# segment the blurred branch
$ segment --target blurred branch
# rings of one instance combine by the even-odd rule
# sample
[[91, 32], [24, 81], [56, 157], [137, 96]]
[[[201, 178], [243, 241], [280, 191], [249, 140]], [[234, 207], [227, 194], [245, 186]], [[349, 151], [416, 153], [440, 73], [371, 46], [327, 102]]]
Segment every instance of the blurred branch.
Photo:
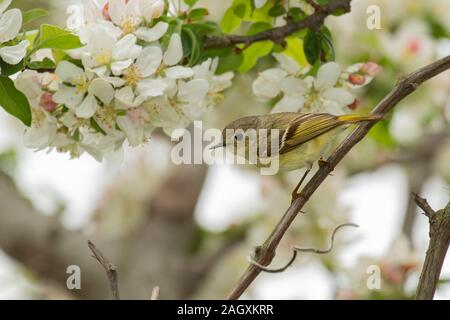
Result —
[[105, 270], [110, 283], [111, 290], [113, 295], [114, 300], [120, 300], [120, 297], [118, 285], [118, 275], [116, 266], [111, 263], [94, 244], [89, 240], [88, 241], [88, 245], [93, 254], [93, 256], [102, 266]]
[[[436, 155], [439, 151], [444, 141], [449, 137], [448, 132], [444, 131], [439, 133], [424, 136], [420, 143], [416, 148], [416, 152], [409, 150], [400, 151], [404, 156], [403, 162], [407, 170], [408, 183], [409, 193], [413, 192], [420, 193], [428, 178], [431, 174], [433, 161]], [[417, 215], [417, 207], [413, 197], [409, 197], [404, 215], [402, 229], [403, 234], [407, 237], [411, 245], [413, 245], [413, 229]]]
[[[322, 165], [292, 203], [264, 244], [259, 248], [257, 256], [255, 256], [256, 262], [261, 265], [266, 266], [273, 260], [277, 247], [290, 226], [309, 199], [349, 151], [366, 136], [375, 123], [370, 122], [361, 125], [350, 134], [340, 145], [326, 161], [326, 165]], [[450, 55], [449, 55], [408, 75], [400, 79], [396, 85], [391, 91], [377, 106], [372, 113], [378, 115], [384, 116], [389, 112], [402, 100], [416, 90], [419, 85], [447, 70], [450, 69]], [[251, 264], [229, 295], [228, 299], [238, 299], [256, 278], [260, 274], [261, 269]]]
[[416, 294], [416, 300], [432, 300], [434, 295], [445, 258], [447, 252], [450, 244], [450, 201], [445, 208], [436, 212], [431, 208], [426, 199], [424, 199], [417, 195], [413, 195], [418, 206], [422, 209], [429, 220], [430, 228], [429, 232], [430, 240], [420, 278]]
[[328, 249], [323, 250], [312, 248], [302, 248], [295, 246], [292, 247], [292, 251], [293, 253], [291, 258], [288, 263], [284, 266], [280, 268], [274, 269], [269, 268], [260, 264], [253, 260], [253, 258], [249, 256], [248, 259], [250, 263], [265, 272], [272, 273], [279, 273], [283, 272], [292, 265], [295, 261], [299, 252], [305, 252], [317, 254], [326, 254], [330, 253], [333, 249], [335, 236], [338, 230], [346, 226], [359, 227], [358, 225], [351, 223], [347, 223], [337, 226], [333, 231], [331, 237], [330, 245]]
[[351, 0], [333, 0], [329, 4], [322, 6], [316, 4], [314, 13], [304, 19], [297, 21], [287, 21], [286, 25], [268, 30], [252, 35], [245, 36], [241, 35], [227, 35], [206, 37], [204, 40], [204, 45], [205, 49], [217, 49], [231, 47], [241, 43], [248, 46], [256, 42], [265, 41], [269, 40], [281, 44], [285, 42], [286, 37], [306, 28], [317, 30], [321, 28], [324, 22], [325, 18], [340, 10], [344, 12], [350, 12], [350, 4]]

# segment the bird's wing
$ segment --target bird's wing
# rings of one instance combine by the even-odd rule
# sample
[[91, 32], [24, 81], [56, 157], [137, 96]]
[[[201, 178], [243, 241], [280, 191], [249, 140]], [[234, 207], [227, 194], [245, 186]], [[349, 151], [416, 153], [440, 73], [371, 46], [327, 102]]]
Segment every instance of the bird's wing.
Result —
[[300, 115], [294, 120], [290, 124], [284, 133], [281, 138], [281, 147], [279, 151], [279, 154], [287, 153], [300, 145], [332, 130], [343, 124], [338, 117], [331, 114], [323, 113], [310, 113]]

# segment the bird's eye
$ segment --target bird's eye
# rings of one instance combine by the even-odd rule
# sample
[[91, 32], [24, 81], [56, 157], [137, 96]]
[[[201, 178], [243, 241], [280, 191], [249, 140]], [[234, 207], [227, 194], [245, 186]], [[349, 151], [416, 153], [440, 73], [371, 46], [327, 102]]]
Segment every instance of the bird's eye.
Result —
[[236, 141], [240, 141], [243, 140], [243, 134], [238, 132], [238, 133], [235, 134], [234, 138]]

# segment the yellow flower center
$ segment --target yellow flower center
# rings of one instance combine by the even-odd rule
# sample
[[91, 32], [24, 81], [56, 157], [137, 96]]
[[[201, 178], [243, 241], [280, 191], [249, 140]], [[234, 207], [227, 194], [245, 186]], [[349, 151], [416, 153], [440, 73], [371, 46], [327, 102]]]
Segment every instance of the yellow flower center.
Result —
[[131, 65], [124, 73], [124, 79], [128, 85], [134, 86], [137, 84], [141, 77], [138, 69], [135, 65]]
[[32, 122], [34, 126], [38, 128], [41, 126], [42, 122], [45, 118], [45, 113], [40, 109], [36, 109], [32, 108], [31, 110], [32, 114]]
[[89, 84], [87, 79], [85, 76], [81, 75], [76, 77], [75, 78], [72, 82], [73, 85], [75, 86], [77, 94], [83, 93], [87, 92]]
[[96, 114], [97, 117], [103, 125], [104, 125], [109, 129], [114, 129], [116, 124], [117, 116], [116, 110], [111, 106], [104, 106], [103, 108], [99, 108], [99, 109]]
[[136, 29], [135, 21], [134, 21], [133, 17], [129, 16], [125, 18], [122, 24], [122, 30], [124, 34], [128, 34], [132, 33], [137, 30]]
[[109, 65], [112, 61], [112, 52], [110, 51], [105, 51], [99, 54], [95, 57], [96, 62], [101, 65]]

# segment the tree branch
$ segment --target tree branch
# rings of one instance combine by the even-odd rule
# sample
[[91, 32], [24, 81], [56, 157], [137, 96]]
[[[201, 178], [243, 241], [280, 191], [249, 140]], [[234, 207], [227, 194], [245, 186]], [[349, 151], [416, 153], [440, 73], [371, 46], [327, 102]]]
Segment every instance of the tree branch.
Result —
[[[366, 136], [375, 123], [369, 122], [361, 125], [350, 135], [346, 138], [334, 152], [325, 162], [329, 165], [321, 166], [317, 172], [311, 179], [292, 203], [271, 234], [262, 246], [257, 250], [258, 254], [255, 257], [257, 263], [266, 267], [272, 261], [275, 255], [275, 251], [286, 232], [298, 214], [309, 199], [338, 164], [352, 148]], [[396, 104], [416, 90], [417, 87], [424, 82], [449, 69], [450, 69], [450, 55], [422, 68], [399, 80], [397, 84], [391, 91], [377, 106], [372, 113], [378, 115], [384, 116], [396, 106]], [[227, 298], [232, 299], [238, 299], [261, 272], [261, 269], [251, 264]]]
[[286, 37], [294, 33], [306, 28], [317, 30], [323, 25], [325, 18], [337, 11], [350, 12], [350, 4], [351, 0], [333, 0], [329, 4], [322, 6], [317, 5], [313, 14], [302, 20], [296, 21], [288, 21], [286, 25], [268, 30], [252, 35], [245, 36], [243, 35], [230, 35], [206, 37], [204, 40], [204, 45], [205, 49], [210, 49], [215, 48], [217, 49], [231, 47], [240, 44], [244, 44], [248, 46], [256, 42], [269, 40], [275, 43], [283, 43]]
[[415, 200], [418, 206], [424, 211], [426, 216], [429, 218], [430, 230], [429, 232], [430, 240], [420, 278], [416, 294], [416, 300], [433, 300], [434, 295], [441, 271], [450, 243], [450, 201], [447, 205], [445, 209], [436, 212], [431, 208], [426, 200], [415, 194]]
[[117, 270], [116, 266], [111, 263], [94, 244], [89, 240], [88, 241], [88, 245], [93, 254], [93, 256], [102, 266], [105, 270], [108, 278], [113, 296], [114, 300], [120, 300], [120, 296], [118, 286], [118, 277]]

